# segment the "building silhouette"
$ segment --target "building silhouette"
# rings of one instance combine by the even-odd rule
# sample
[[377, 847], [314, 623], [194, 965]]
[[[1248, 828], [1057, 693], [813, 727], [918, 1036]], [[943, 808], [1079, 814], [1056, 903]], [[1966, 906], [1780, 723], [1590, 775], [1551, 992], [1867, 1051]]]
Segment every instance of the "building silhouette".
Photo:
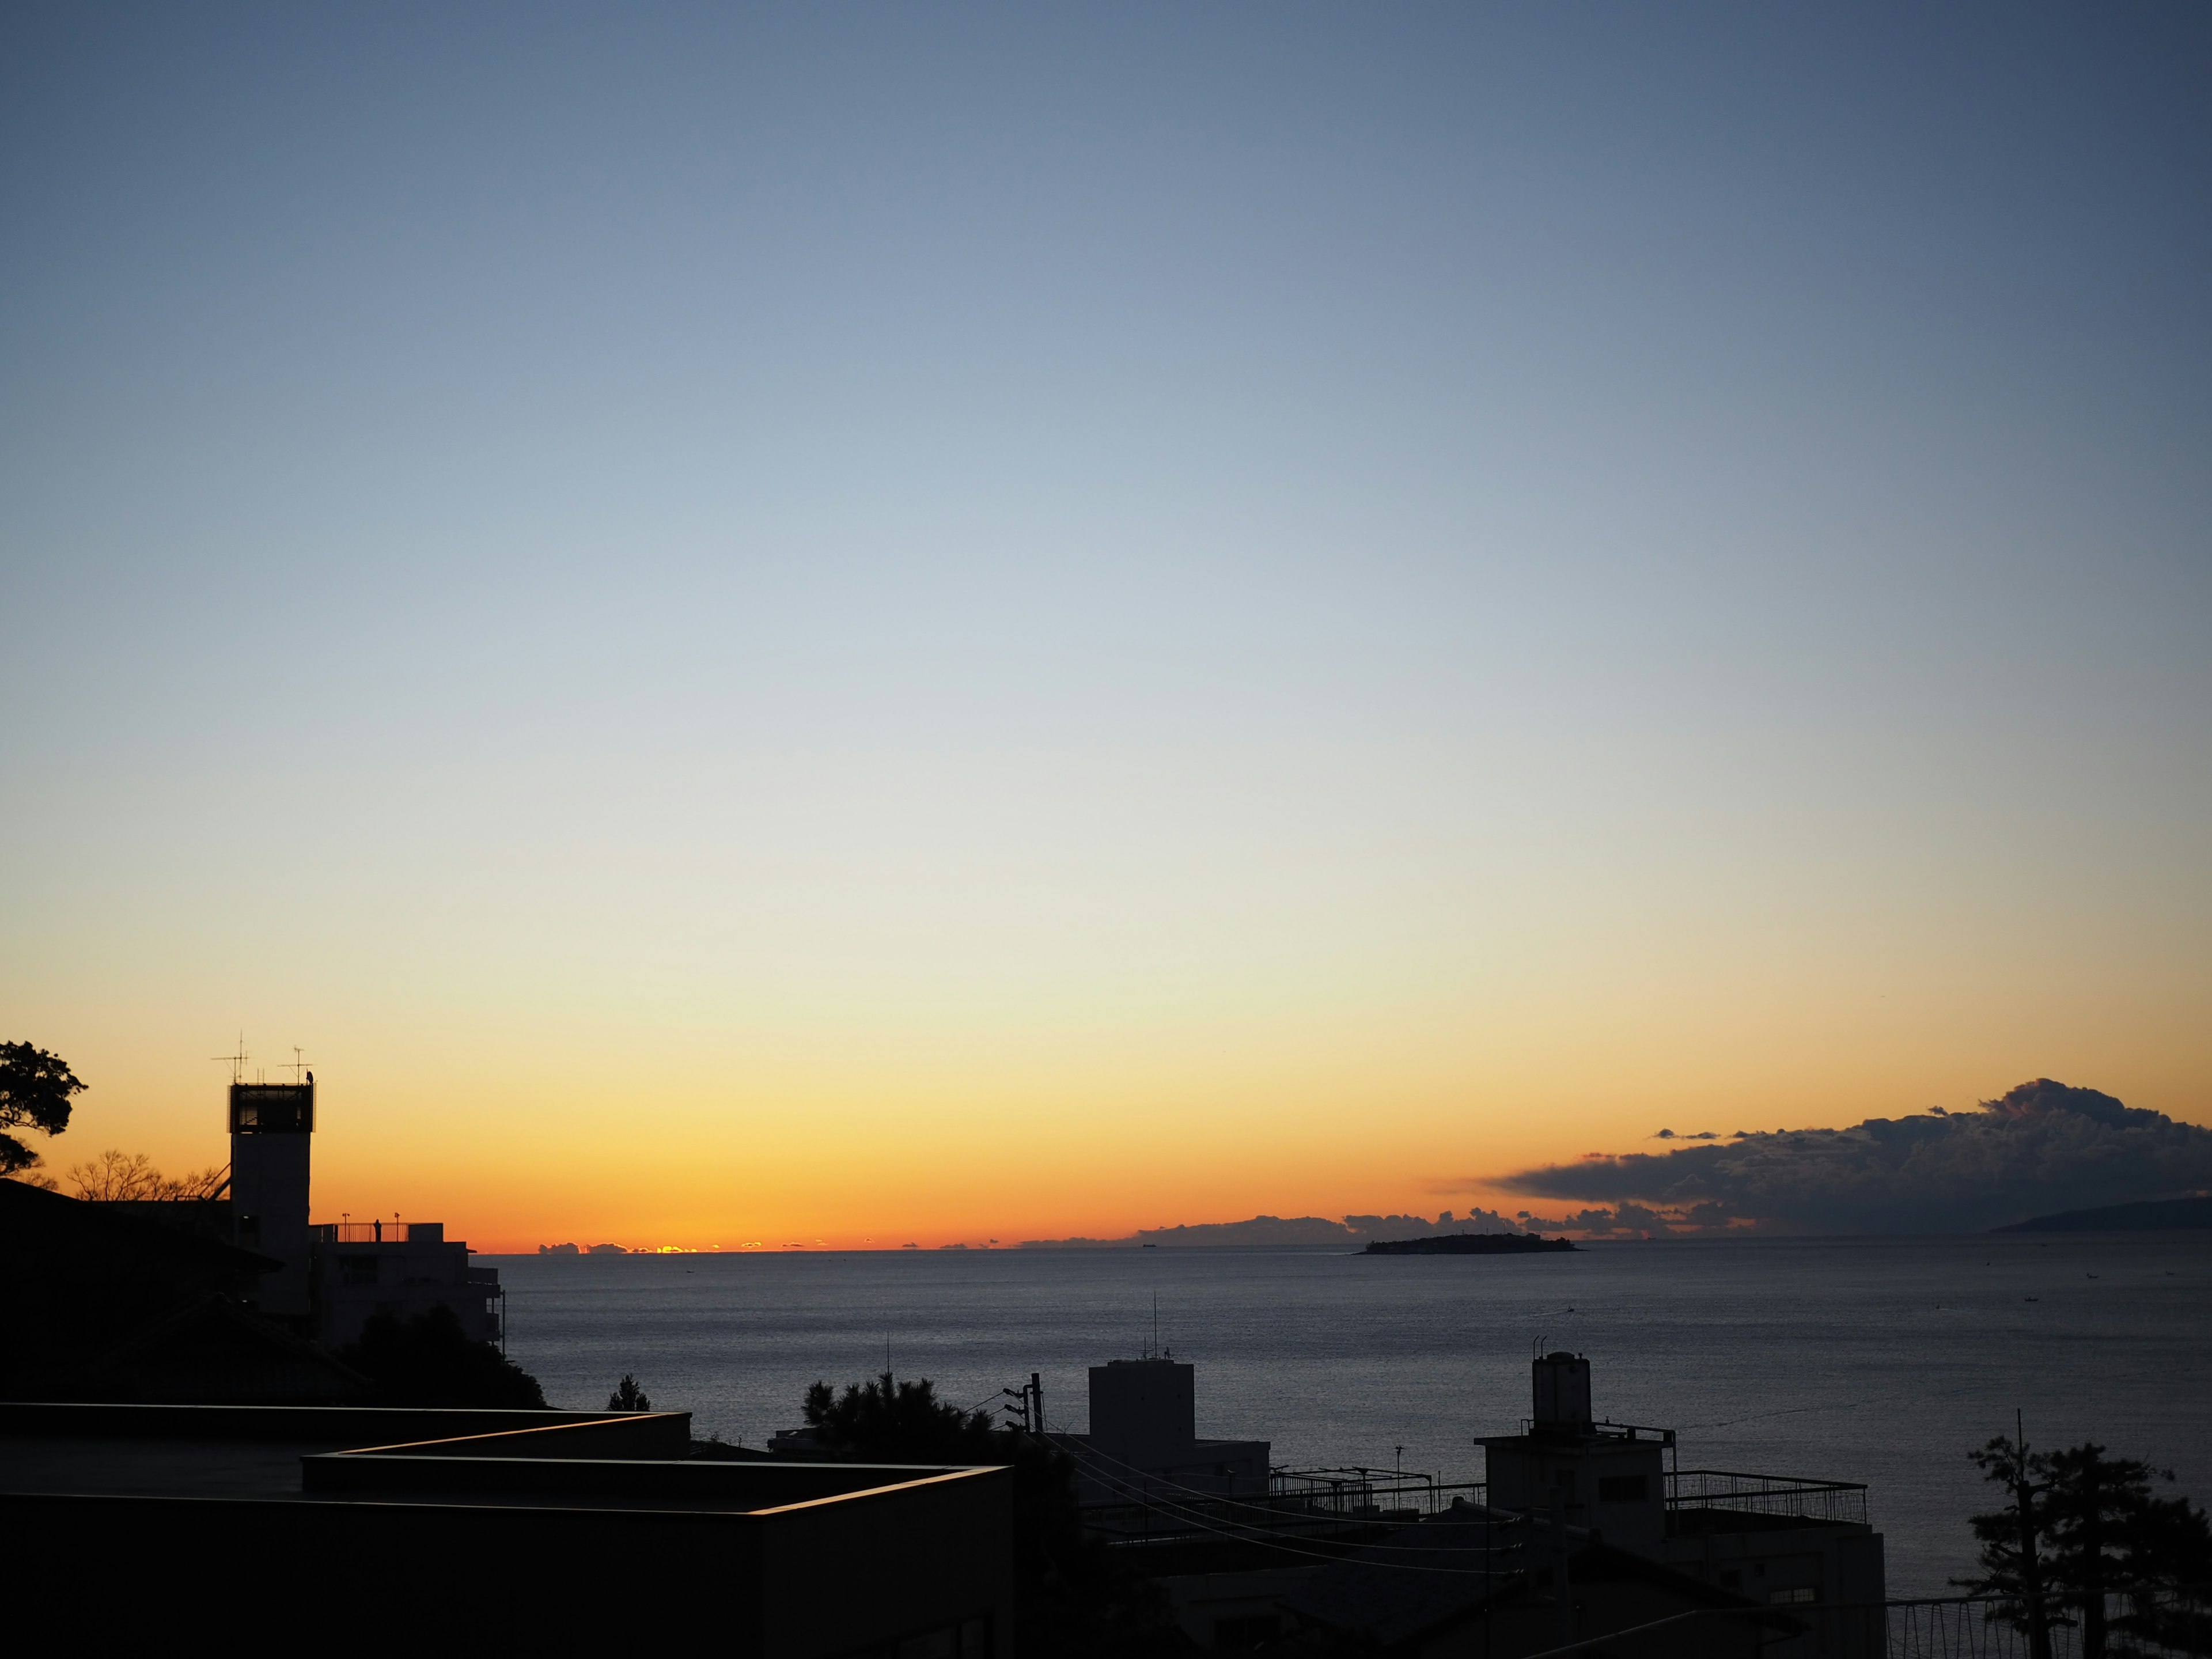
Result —
[[[1759, 1654], [1774, 1659], [1878, 1659], [1885, 1650], [1883, 1545], [1866, 1518], [1864, 1486], [1846, 1482], [1678, 1468], [1676, 1432], [1596, 1419], [1588, 1359], [1557, 1352], [1533, 1360], [1531, 1413], [1516, 1434], [1483, 1437], [1487, 1480], [1454, 1490], [1383, 1469], [1274, 1470], [1263, 1494], [1233, 1498], [1164, 1472], [1144, 1480], [1125, 1474], [1111, 1499], [1089, 1495], [1095, 1530], [1152, 1565], [1184, 1635], [1204, 1649], [1242, 1649], [1281, 1641], [1289, 1651], [1354, 1651], [1410, 1658], [1478, 1654], [1498, 1659], [1566, 1650], [1602, 1638], [1601, 1650], [1653, 1658]], [[1116, 1443], [1151, 1449], [1160, 1443], [1123, 1438]]]
[[214, 1196], [173, 1200], [80, 1200], [12, 1182], [0, 1183], [0, 1306], [9, 1339], [0, 1345], [0, 1391], [20, 1397], [234, 1404], [335, 1403], [368, 1398], [372, 1382], [336, 1358], [379, 1313], [405, 1322], [445, 1308], [468, 1341], [501, 1341], [503, 1299], [496, 1270], [472, 1266], [466, 1243], [447, 1239], [441, 1222], [312, 1221], [312, 1152], [317, 1121], [317, 1085], [311, 1073], [295, 1084], [233, 1081], [227, 1097], [231, 1166]]
[[[1521, 1434], [1479, 1437], [1486, 1452], [1489, 1504], [1498, 1509], [1551, 1519], [1763, 1605], [1778, 1607], [1880, 1607], [1887, 1593], [1883, 1539], [1868, 1522], [1863, 1484], [1741, 1472], [1679, 1468], [1676, 1431], [1598, 1421], [1592, 1415], [1589, 1362], [1581, 1355], [1553, 1352], [1532, 1362], [1532, 1415]], [[1852, 1636], [1861, 1620], [1817, 1618], [1807, 1635], [1771, 1650], [1784, 1656], [1869, 1652]]]
[[1195, 1366], [1165, 1355], [1112, 1361], [1088, 1369], [1089, 1433], [1052, 1433], [1050, 1439], [1076, 1459], [1079, 1502], [1121, 1504], [1152, 1496], [1193, 1492], [1224, 1498], [1263, 1495], [1269, 1490], [1269, 1441], [1200, 1438], [1195, 1432]]
[[229, 1191], [234, 1243], [278, 1261], [278, 1270], [264, 1277], [254, 1293], [257, 1310], [280, 1320], [306, 1323], [311, 1317], [310, 1164], [316, 1086], [311, 1080], [288, 1085], [233, 1081], [228, 1091], [228, 1125], [231, 1153]]
[[295, 1084], [232, 1083], [228, 1098], [231, 1152], [228, 1201], [232, 1242], [278, 1263], [246, 1298], [253, 1310], [334, 1350], [357, 1341], [368, 1320], [380, 1311], [404, 1320], [447, 1306], [471, 1340], [498, 1342], [502, 1336], [502, 1297], [496, 1269], [471, 1267], [465, 1243], [447, 1240], [443, 1223], [372, 1220], [314, 1223], [311, 1218], [312, 1150], [316, 1116], [316, 1085], [311, 1073]]

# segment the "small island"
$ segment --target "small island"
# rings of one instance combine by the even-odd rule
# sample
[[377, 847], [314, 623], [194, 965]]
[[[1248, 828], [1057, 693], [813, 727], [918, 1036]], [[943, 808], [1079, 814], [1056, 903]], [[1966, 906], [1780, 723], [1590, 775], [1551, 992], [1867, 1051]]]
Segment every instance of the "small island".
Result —
[[1362, 1254], [1378, 1255], [1521, 1255], [1574, 1251], [1579, 1248], [1565, 1237], [1547, 1240], [1540, 1234], [1457, 1234], [1399, 1241], [1370, 1241]]

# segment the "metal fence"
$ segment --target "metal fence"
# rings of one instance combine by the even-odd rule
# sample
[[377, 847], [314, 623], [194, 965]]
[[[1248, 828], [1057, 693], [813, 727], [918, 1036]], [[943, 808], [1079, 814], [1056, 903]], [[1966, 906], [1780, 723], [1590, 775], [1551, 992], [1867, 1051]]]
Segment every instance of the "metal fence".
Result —
[[[1860, 1605], [1826, 1603], [1778, 1608], [1708, 1608], [1673, 1614], [1636, 1626], [1581, 1638], [1531, 1656], [1531, 1659], [1682, 1659], [1685, 1656], [1755, 1651], [1769, 1659], [2030, 1659], [2031, 1640], [2011, 1620], [2014, 1604], [1996, 1598], [1963, 1596], [1901, 1600]], [[2106, 1649], [2107, 1659], [2198, 1659], [2212, 1651], [2212, 1589], [2195, 1589], [2107, 1598], [2107, 1615], [2113, 1622]], [[2051, 1659], [2081, 1659], [2084, 1652], [2079, 1626], [2060, 1620], [2049, 1628]]]
[[1309, 1469], [1271, 1469], [1269, 1503], [1281, 1510], [1363, 1519], [1413, 1520], [1449, 1509], [1455, 1498], [1479, 1504], [1486, 1500], [1486, 1482], [1442, 1482], [1431, 1474], [1348, 1466]]
[[[1887, 1659], [2029, 1659], [2030, 1638], [2014, 1620], [2018, 1604], [1999, 1597], [1960, 1597], [1890, 1601], [1886, 1607]], [[2172, 1659], [2212, 1654], [2212, 1587], [2196, 1586], [2138, 1595], [2106, 1596], [2107, 1653], [2113, 1659]], [[2051, 1659], [2078, 1659], [2083, 1650], [2079, 1623], [2061, 1612], [2048, 1627]]]
[[1863, 1525], [1868, 1523], [1867, 1486], [1863, 1484], [1701, 1469], [1672, 1471], [1666, 1477], [1666, 1506], [1670, 1514], [1684, 1510], [1719, 1510], [1735, 1513]]

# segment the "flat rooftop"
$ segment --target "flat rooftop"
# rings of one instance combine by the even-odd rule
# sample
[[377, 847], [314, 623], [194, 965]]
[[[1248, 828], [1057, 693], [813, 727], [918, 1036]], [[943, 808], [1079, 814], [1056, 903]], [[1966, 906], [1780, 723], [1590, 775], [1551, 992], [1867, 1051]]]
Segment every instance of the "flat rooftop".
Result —
[[592, 1417], [586, 1413], [410, 1412], [304, 1407], [244, 1411], [223, 1407], [0, 1406], [0, 1492], [27, 1497], [117, 1497], [270, 1502], [414, 1504], [544, 1510], [618, 1510], [757, 1516], [935, 1486], [999, 1471], [985, 1467], [691, 1460], [687, 1413]]
[[[436, 1632], [440, 1644], [512, 1645], [518, 1631], [550, 1652], [634, 1638], [641, 1609], [710, 1597], [722, 1646], [749, 1659], [828, 1659], [915, 1650], [945, 1656], [1007, 1651], [1012, 1626], [1012, 1470], [1003, 1466], [921, 1467], [693, 1457], [688, 1413], [605, 1413], [0, 1402], [0, 1513], [53, 1559], [40, 1577], [46, 1606], [97, 1607], [139, 1647], [168, 1639], [176, 1607], [197, 1604], [251, 1562], [255, 1591], [225, 1613], [235, 1633], [283, 1642], [330, 1619], [332, 1574], [376, 1593], [344, 1598], [349, 1634], [403, 1652]], [[116, 1559], [131, 1562], [136, 1595], [117, 1599], [111, 1582]]]
[[0, 1434], [0, 1491], [25, 1494], [115, 1495], [274, 1499], [301, 1497], [301, 1457], [343, 1449], [344, 1440], [222, 1441], [125, 1437], [56, 1437]]

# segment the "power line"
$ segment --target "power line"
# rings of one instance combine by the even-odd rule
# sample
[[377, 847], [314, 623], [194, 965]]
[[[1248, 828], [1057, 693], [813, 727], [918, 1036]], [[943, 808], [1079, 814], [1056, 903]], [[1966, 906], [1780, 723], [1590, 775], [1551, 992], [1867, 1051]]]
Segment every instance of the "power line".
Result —
[[[1284, 1528], [1267, 1528], [1231, 1521], [1226, 1526], [1212, 1524], [1194, 1506], [1158, 1496], [1101, 1469], [1094, 1472], [1102, 1481], [1147, 1507], [1156, 1507], [1200, 1530], [1233, 1540], [1316, 1559], [1345, 1561], [1391, 1570], [1490, 1577], [1499, 1576], [1493, 1565], [1480, 1569], [1431, 1567], [1401, 1561], [1364, 1559], [1356, 1552], [1407, 1553], [1409, 1546], [1347, 1541], [1331, 1552], [1302, 1549], [1273, 1540], [1279, 1537], [1306, 1535]], [[1284, 1518], [1279, 1512], [1206, 1494], [1164, 1480], [1159, 1484], [1214, 1504], [1267, 1514], [1279, 1521]], [[1484, 1516], [1485, 1528], [1510, 1529], [1531, 1524], [1527, 1517], [1498, 1518], [1492, 1515]], [[1155, 1477], [1107, 1454], [1097, 1453], [1096, 1456], [1152, 1480]], [[1508, 1542], [1504, 1550], [1485, 1549], [1486, 1558], [1522, 1548], [1519, 1542]]]
[[[1079, 1461], [1093, 1460], [1113, 1464], [1140, 1478], [1149, 1486], [1155, 1486], [1182, 1493], [1212, 1504], [1240, 1509], [1281, 1519], [1283, 1511], [1274, 1506], [1253, 1504], [1202, 1492], [1121, 1460], [1091, 1446], [1073, 1455]], [[1101, 1471], [1098, 1477], [1109, 1481], [1114, 1478]], [[1352, 1547], [1381, 1547], [1371, 1546], [1356, 1546]]]
[[[1464, 1577], [1480, 1577], [1490, 1580], [1512, 1577], [1511, 1571], [1500, 1571], [1492, 1563], [1500, 1553], [1517, 1553], [1522, 1547], [1516, 1542], [1508, 1544], [1503, 1551], [1486, 1547], [1483, 1568], [1431, 1567], [1409, 1562], [1358, 1559], [1347, 1553], [1358, 1548], [1404, 1550], [1406, 1547], [1346, 1545], [1341, 1553], [1301, 1548], [1279, 1541], [1273, 1536], [1253, 1536], [1249, 1531], [1241, 1533], [1212, 1524], [1194, 1513], [1183, 1516], [1192, 1527], [1228, 1540], [1285, 1554], [1343, 1565]], [[1172, 1513], [1180, 1512], [1182, 1506], [1162, 1501], [1160, 1506]], [[1486, 1523], [1510, 1527], [1522, 1524], [1516, 1521]]]

